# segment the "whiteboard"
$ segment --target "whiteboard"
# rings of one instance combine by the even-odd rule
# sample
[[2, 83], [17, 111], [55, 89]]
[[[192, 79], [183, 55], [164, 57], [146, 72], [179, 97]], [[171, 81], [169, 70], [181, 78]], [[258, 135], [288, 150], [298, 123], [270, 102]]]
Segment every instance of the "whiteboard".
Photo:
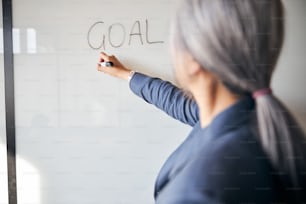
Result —
[[110, 54], [115, 54], [129, 68], [169, 80], [173, 80], [172, 67], [168, 52], [169, 24], [174, 3], [170, 1], [160, 1], [138, 0], [133, 1], [103, 0], [95, 1], [67, 0], [39, 1], [35, 0], [23, 1], [13, 1], [15, 69], [17, 165], [17, 179], [18, 203], [39, 203], [43, 204], [68, 203], [80, 204], [89, 203], [126, 203], [153, 203], [153, 187], [158, 172], [167, 157], [186, 136], [190, 128], [172, 119], [152, 106], [146, 104], [129, 90], [128, 83], [96, 71], [96, 66], [100, 51], [104, 50]]

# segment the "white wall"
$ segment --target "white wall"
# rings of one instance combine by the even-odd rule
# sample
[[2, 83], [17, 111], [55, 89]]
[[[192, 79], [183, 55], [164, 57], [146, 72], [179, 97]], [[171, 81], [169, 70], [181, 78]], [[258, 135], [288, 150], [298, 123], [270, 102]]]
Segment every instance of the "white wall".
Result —
[[[4, 98], [4, 70], [3, 53], [2, 48], [0, 45], [0, 204], [7, 204], [8, 202], [8, 194], [7, 173], [6, 146], [6, 140], [5, 121], [5, 108], [4, 103], [5, 105]], [[3, 37], [2, 30], [2, 0], [0, 3], [0, 40], [2, 45]]]
[[284, 0], [285, 5], [287, 13], [286, 31], [286, 35], [284, 47], [280, 59], [279, 64], [276, 70], [273, 80], [273, 87], [277, 96], [279, 96], [290, 108], [294, 113], [299, 120], [301, 125], [302, 125], [306, 131], [306, 93], [305, 89], [306, 85], [306, 38], [305, 40], [306, 32], [306, 28], [305, 24], [306, 20], [306, 0]]

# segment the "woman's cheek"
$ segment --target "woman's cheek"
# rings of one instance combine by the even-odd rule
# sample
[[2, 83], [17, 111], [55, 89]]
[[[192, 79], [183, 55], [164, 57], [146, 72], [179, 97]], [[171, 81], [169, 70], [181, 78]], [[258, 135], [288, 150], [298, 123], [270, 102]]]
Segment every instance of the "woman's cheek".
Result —
[[176, 80], [179, 86], [185, 89], [187, 89], [187, 76], [185, 72], [186, 71], [184, 66], [180, 65], [177, 65], [175, 68], [175, 72]]

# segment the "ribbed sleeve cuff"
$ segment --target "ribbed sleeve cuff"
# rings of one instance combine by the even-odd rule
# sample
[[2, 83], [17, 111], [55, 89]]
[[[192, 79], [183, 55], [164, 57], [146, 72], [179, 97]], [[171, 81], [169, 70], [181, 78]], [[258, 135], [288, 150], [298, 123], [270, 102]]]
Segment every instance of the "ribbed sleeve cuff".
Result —
[[141, 91], [145, 84], [150, 81], [151, 77], [148, 76], [141, 73], [135, 72], [129, 83], [130, 88], [132, 91], [133, 92], [137, 95], [141, 97], [144, 96], [141, 93]]

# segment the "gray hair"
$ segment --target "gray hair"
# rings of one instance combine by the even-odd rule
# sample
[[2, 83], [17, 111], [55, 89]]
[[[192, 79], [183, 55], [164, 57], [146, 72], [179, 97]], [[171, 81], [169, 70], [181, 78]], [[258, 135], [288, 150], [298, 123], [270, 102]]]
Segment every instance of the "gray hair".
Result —
[[[180, 50], [184, 50], [188, 52], [201, 64], [203, 68], [216, 75], [231, 92], [241, 95], [250, 94], [260, 89], [270, 87], [271, 78], [279, 56], [282, 47], [284, 36], [284, 8], [281, 0], [183, 0], [177, 11], [172, 27], [173, 40], [172, 44]], [[266, 95], [256, 99], [257, 126], [259, 131], [259, 139], [264, 150], [270, 159], [275, 169], [288, 175], [290, 186], [295, 187], [299, 187], [299, 181], [298, 176], [302, 174], [298, 170], [305, 170], [305, 153], [302, 146], [305, 145], [304, 133], [286, 107], [273, 95]]]

